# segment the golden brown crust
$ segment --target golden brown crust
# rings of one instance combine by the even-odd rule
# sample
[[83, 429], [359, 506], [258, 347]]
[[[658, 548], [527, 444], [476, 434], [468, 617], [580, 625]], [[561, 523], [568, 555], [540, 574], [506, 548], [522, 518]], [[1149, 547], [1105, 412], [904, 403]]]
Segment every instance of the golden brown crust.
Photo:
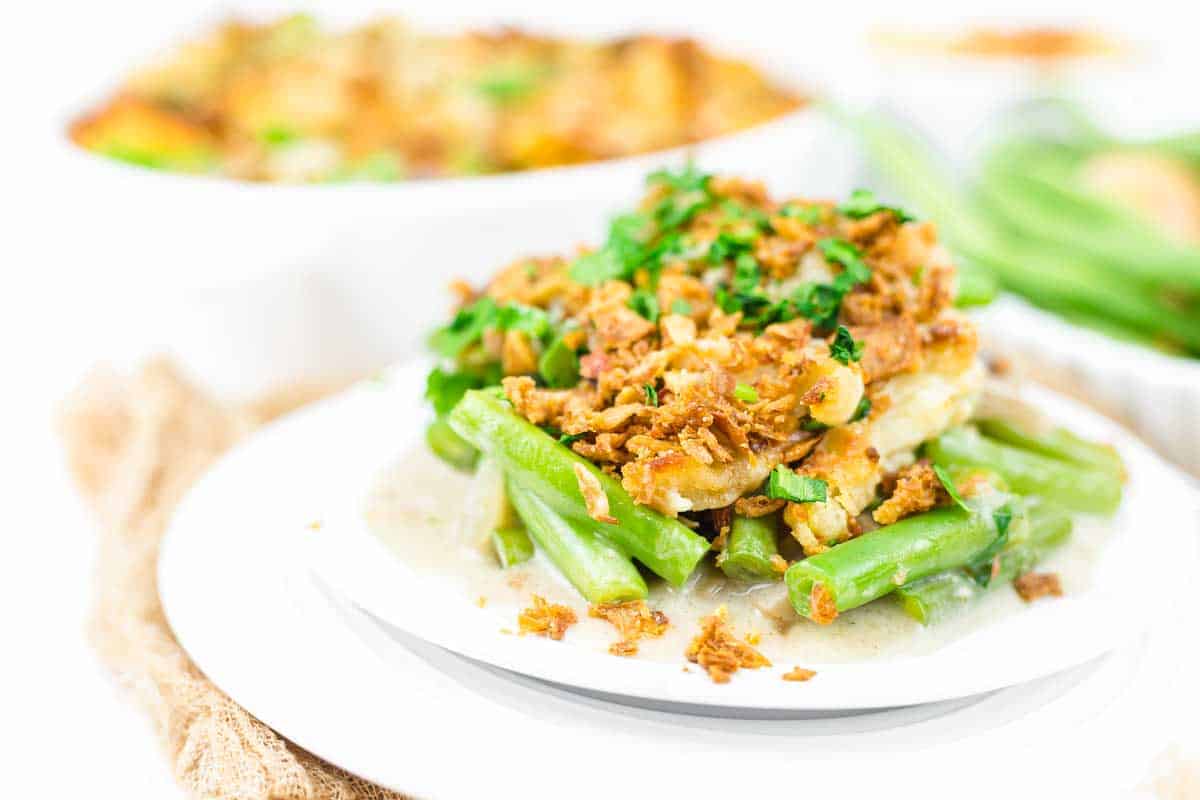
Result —
[[589, 616], [606, 620], [617, 629], [619, 637], [618, 641], [609, 646], [609, 652], [614, 655], [623, 656], [632, 656], [638, 653], [638, 641], [645, 636], [657, 637], [662, 635], [669, 625], [669, 619], [660, 611], [650, 609], [643, 599], [623, 602], [593, 605], [589, 607]]
[[896, 477], [895, 486], [890, 495], [872, 514], [873, 519], [881, 525], [889, 525], [911, 515], [931, 509], [949, 497], [940, 480], [934, 472], [930, 462], [923, 459], [901, 470]]
[[578, 621], [574, 610], [562, 605], [549, 603], [540, 595], [533, 595], [531, 606], [521, 611], [517, 617], [520, 635], [529, 634], [547, 637], [557, 641], [562, 639], [567, 629]]
[[772, 666], [770, 661], [752, 646], [736, 638], [729, 626], [727, 609], [722, 605], [712, 614], [701, 620], [701, 631], [692, 641], [686, 651], [688, 660], [701, 666], [715, 683], [727, 683], [732, 675], [740, 668], [753, 669]]

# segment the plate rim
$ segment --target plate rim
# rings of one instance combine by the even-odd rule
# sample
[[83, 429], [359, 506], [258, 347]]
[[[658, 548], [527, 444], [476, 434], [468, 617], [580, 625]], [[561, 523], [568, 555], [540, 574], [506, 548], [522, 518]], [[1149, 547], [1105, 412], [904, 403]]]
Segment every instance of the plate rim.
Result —
[[[485, 643], [450, 626], [439, 626], [396, 618], [393, 586], [380, 577], [368, 582], [345, 561], [345, 540], [324, 534], [331, 530], [343, 531], [344, 519], [324, 517], [320, 534], [305, 538], [302, 545], [312, 571], [344, 598], [383, 620], [433, 644], [480, 661], [557, 684], [647, 700], [724, 708], [785, 711], [873, 709], [948, 700], [999, 689], [1076, 666], [1116, 647], [1141, 632], [1143, 625], [1106, 633], [1102, 645], [1071, 637], [1061, 642], [1062, 653], [1048, 668], [1043, 660], [1029, 659], [1007, 667], [1004, 680], [965, 669], [954, 672], [956, 679], [898, 693], [895, 687], [912, 683], [874, 681], [883, 665], [892, 674], [920, 675], [931, 655], [869, 663], [805, 664], [818, 667], [824, 676], [819, 689], [814, 681], [802, 691], [784, 691], [775, 670], [740, 673], [732, 683], [715, 687], [703, 674], [680, 675], [680, 664], [622, 659], [615, 670], [610, 655], [533, 637], [497, 636]], [[416, 387], [429, 362], [418, 358], [391, 368], [384, 380], [361, 384], [271, 426], [262, 437], [285, 436], [325, 413], [347, 413], [357, 402], [370, 406], [375, 397], [393, 410], [398, 395]], [[1138, 462], [1178, 481], [1180, 489], [1192, 491], [1171, 468], [1115, 423], [1068, 398], [1038, 387], [1030, 387], [1032, 395], [1045, 395], [1076, 413], [1082, 413], [1136, 453]], [[391, 568], [397, 566], [396, 557], [372, 535], [354, 537]], [[419, 438], [420, 422], [411, 420], [393, 425], [395, 429], [405, 428], [410, 439]], [[352, 471], [354, 476], [377, 475], [385, 461]], [[380, 457], [401, 452], [400, 442], [378, 446]], [[1167, 531], [1168, 541], [1183, 546], [1183, 535]], [[419, 409], [419, 391], [407, 400]]]

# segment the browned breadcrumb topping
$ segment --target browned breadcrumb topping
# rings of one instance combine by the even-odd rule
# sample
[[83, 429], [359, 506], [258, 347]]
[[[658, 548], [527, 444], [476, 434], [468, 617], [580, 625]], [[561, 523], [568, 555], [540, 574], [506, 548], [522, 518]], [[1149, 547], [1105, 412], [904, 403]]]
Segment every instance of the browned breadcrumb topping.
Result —
[[691, 39], [645, 34], [606, 39], [554, 38], [508, 26], [449, 34], [419, 30], [399, 18], [383, 17], [349, 29], [325, 28], [302, 14], [259, 23], [232, 20], [131, 74], [112, 98], [73, 122], [69, 134], [79, 145], [109, 155], [132, 151], [177, 170], [215, 172], [244, 180], [293, 182], [376, 176], [380, 180], [503, 172], [582, 163], [682, 146], [756, 125], [799, 108], [806, 100], [748, 63], [725, 57]]
[[797, 682], [805, 682], [811, 679], [818, 673], [814, 671], [797, 666], [781, 676], [784, 681]]
[[1057, 573], [1048, 573], [1028, 572], [1015, 579], [1013, 584], [1018, 594], [1024, 601], [1029, 602], [1048, 596], [1061, 597], [1063, 593], [1060, 577]]
[[540, 595], [533, 595], [531, 606], [521, 611], [518, 616], [519, 630], [521, 634], [532, 634], [547, 637], [556, 641], [562, 639], [567, 629], [578, 621], [575, 612], [567, 606], [549, 603]]
[[669, 625], [669, 620], [663, 612], [650, 609], [643, 599], [623, 602], [593, 605], [589, 607], [589, 616], [606, 620], [616, 628], [620, 638], [608, 648], [612, 655], [624, 656], [632, 656], [638, 653], [638, 641], [645, 636], [657, 637], [662, 635]]
[[889, 525], [908, 516], [928, 510], [950, 498], [934, 471], [930, 462], [923, 459], [901, 470], [896, 477], [895, 486], [887, 500], [878, 506], [872, 514], [872, 518], [881, 525]]
[[726, 683], [739, 668], [754, 669], [771, 666], [771, 662], [751, 645], [735, 637], [728, 623], [728, 611], [722, 606], [712, 614], [701, 620], [701, 631], [691, 642], [686, 652], [688, 660], [701, 666], [715, 683]]
[[[861, 533], [857, 518], [873, 502], [884, 472], [909, 457], [915, 445], [966, 419], [974, 392], [978, 343], [974, 326], [951, 308], [956, 272], [931, 223], [908, 221], [886, 209], [855, 218], [829, 202], [771, 199], [759, 183], [713, 176], [705, 183], [706, 203], [671, 232], [687, 245], [660, 260], [653, 278], [641, 267], [631, 278], [587, 284], [574, 280], [570, 258], [523, 259], [501, 271], [472, 301], [486, 297], [499, 306], [540, 309], [581, 346], [578, 383], [567, 388], [545, 387], [523, 345], [547, 346], [519, 330], [487, 331], [472, 358], [503, 367], [502, 389], [518, 414], [533, 424], [567, 435], [571, 449], [619, 480], [635, 501], [671, 516], [728, 508], [750, 517], [780, 512], [807, 556]], [[730, 238], [748, 243], [754, 263], [752, 295], [763, 302], [795, 302], [805, 287], [832, 287], [849, 269], [829, 251], [830, 242], [853, 252], [863, 268], [861, 280], [851, 281], [833, 316], [815, 323], [798, 311], [757, 322], [747, 319], [749, 305], [725, 312], [737, 272], [736, 258], [713, 254]], [[772, 469], [781, 464], [829, 485], [828, 502], [797, 504], [757, 494]], [[904, 419], [909, 398], [923, 396], [911, 383], [924, 373], [936, 373], [955, 394], [935, 411], [918, 410], [917, 422]], [[594, 519], [611, 520], [599, 483], [577, 471], [578, 486]], [[920, 475], [915, 473], [883, 515], [911, 513], [905, 506], [919, 501]], [[862, 348], [861, 360], [834, 355], [835, 326], [845, 326]], [[675, 191], [660, 183], [652, 186], [641, 211], [648, 215]], [[719, 536], [727, 521], [714, 515], [712, 531]], [[652, 302], [655, 313], [637, 311]]]
[[[486, 291], [497, 301], [563, 309], [586, 331], [589, 352], [580, 363], [585, 380], [572, 389], [543, 389], [519, 374], [505, 380], [505, 391], [517, 410], [531, 422], [586, 436], [573, 443], [573, 450], [620, 473], [626, 486], [640, 501], [674, 513], [656, 489], [661, 477], [687, 469], [702, 475], [714, 466], [734, 475], [733, 486], [755, 484], [776, 462], [800, 460], [810, 453], [821, 437], [800, 429], [802, 406], [831, 402], [841, 389], [825, 338], [814, 337], [810, 321], [800, 318], [768, 326], [761, 334], [740, 328], [741, 313], [725, 314], [715, 306], [710, 281], [683, 262], [666, 267], [658, 283], [657, 300], [664, 312], [656, 325], [628, 306], [633, 287], [618, 280], [587, 288], [569, 280], [567, 261], [544, 260], [532, 264], [525, 260], [499, 274]], [[838, 216], [826, 205], [822, 222], [810, 227], [788, 217], [772, 216], [775, 232], [763, 234], [757, 249], [768, 254], [771, 277], [788, 281], [837, 269], [826, 263], [814, 245], [822, 237], [837, 236], [860, 248], [873, 273], [870, 281], [851, 292], [843, 303], [840, 319], [866, 347], [861, 364], [852, 367], [866, 385], [921, 368], [924, 351], [956, 336], [959, 330], [948, 321], [935, 328], [952, 299], [953, 266], [937, 254], [932, 223], [899, 224], [887, 211], [859, 220]], [[759, 184], [713, 179], [714, 191], [775, 215], [782, 205], [769, 201]], [[724, 229], [719, 211], [700, 213], [689, 228], [700, 242], [713, 241]], [[748, 404], [732, 395], [737, 383], [752, 385], [759, 399]], [[643, 386], [660, 385], [657, 407], [646, 404]], [[688, 302], [689, 314], [665, 313], [679, 299]], [[974, 339], [964, 343], [973, 356]], [[738, 490], [722, 506], [743, 494]], [[728, 496], [714, 488], [709, 495]]]

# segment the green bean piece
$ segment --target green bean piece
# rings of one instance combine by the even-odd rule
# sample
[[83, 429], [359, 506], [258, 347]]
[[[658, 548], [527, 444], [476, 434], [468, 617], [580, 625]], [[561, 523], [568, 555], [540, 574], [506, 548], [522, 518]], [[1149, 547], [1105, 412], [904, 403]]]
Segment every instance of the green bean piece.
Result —
[[[681, 586], [709, 550], [709, 542], [678, 521], [634, 501], [617, 481], [543, 431], [514, 413], [506, 401], [488, 391], [468, 391], [447, 418], [458, 434], [498, 461], [513, 481], [529, 490], [561, 516], [591, 526], [620, 549], [675, 586]], [[597, 522], [589, 516], [575, 472], [579, 465], [597, 480], [608, 501], [610, 515], [617, 520], [616, 524]]]
[[1029, 511], [1029, 538], [999, 553], [999, 569], [986, 588], [982, 586], [961, 569], [947, 570], [907, 584], [897, 589], [896, 595], [907, 614], [924, 625], [933, 624], [950, 616], [994, 587], [1008, 583], [1031, 569], [1051, 551], [1065, 542], [1070, 536], [1073, 526], [1072, 517], [1065, 510], [1047, 503], [1037, 503]]
[[475, 467], [480, 452], [454, 431], [444, 417], [439, 417], [429, 424], [425, 433], [426, 442], [431, 451], [447, 464], [459, 470], [468, 471]]
[[774, 567], [779, 555], [777, 545], [777, 519], [774, 515], [754, 518], [734, 514], [724, 551], [717, 557], [717, 566], [731, 579], [749, 583], [778, 580], [782, 574]]
[[574, 350], [565, 343], [561, 337], [554, 340], [539, 358], [538, 367], [539, 373], [546, 385], [552, 388], [568, 388], [577, 384], [579, 379], [579, 360]]
[[512, 527], [498, 528], [492, 532], [491, 538], [495, 552], [502, 568], [506, 569], [528, 561], [534, 555], [534, 547], [531, 539], [524, 529]]
[[968, 266], [964, 263], [959, 265], [958, 272], [958, 283], [955, 306], [963, 308], [986, 305], [993, 301], [998, 291], [997, 281], [987, 271], [977, 266]]
[[1080, 154], [1058, 145], [1034, 141], [1011, 141], [994, 149], [982, 167], [979, 189], [988, 202], [1015, 229], [1025, 234], [1059, 243], [1113, 266], [1115, 279], [1127, 275], [1156, 283], [1200, 289], [1200, 251], [1176, 244], [1130, 212], [1085, 191], [1076, 178], [1083, 162]]
[[562, 518], [533, 493], [509, 480], [509, 496], [531, 537], [556, 567], [588, 602], [598, 604], [643, 599], [647, 596], [647, 585], [631, 560], [596, 532], [599, 523], [588, 524]]
[[1042, 432], [1031, 431], [1012, 421], [995, 418], [977, 420], [976, 425], [984, 435], [994, 440], [1053, 458], [1089, 467], [1108, 470], [1118, 475], [1124, 475], [1124, 467], [1120, 456], [1112, 446], [1086, 440], [1063, 428], [1055, 428]]
[[935, 463], [950, 468], [970, 468], [989, 469], [999, 474], [1011, 490], [1019, 494], [1038, 495], [1072, 510], [1108, 514], [1114, 512], [1121, 502], [1122, 486], [1121, 479], [1110, 470], [1061, 461], [1044, 455], [1004, 444], [981, 435], [975, 428], [959, 427], [946, 432], [925, 445], [925, 452]]
[[794, 563], [785, 574], [791, 604], [797, 613], [820, 623], [828, 623], [841, 612], [858, 607], [888, 594], [904, 584], [966, 563], [993, 543], [1000, 534], [993, 514], [983, 509], [966, 510], [956, 505], [911, 516]]

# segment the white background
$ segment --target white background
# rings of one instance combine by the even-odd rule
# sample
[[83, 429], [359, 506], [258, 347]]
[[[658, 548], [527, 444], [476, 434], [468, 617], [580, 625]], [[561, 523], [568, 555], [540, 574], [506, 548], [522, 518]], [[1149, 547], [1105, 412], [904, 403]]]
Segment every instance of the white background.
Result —
[[[165, 284], [188, 277], [172, 275], [169, 251], [154, 265], [121, 265], [119, 253], [94, 252], [59, 211], [72, 189], [70, 172], [60, 168], [51, 146], [72, 103], [118, 75], [123, 67], [174, 38], [172, 32], [245, 5], [117, 0], [101, 3], [27, 2], [7, 9], [0, 78], [3, 82], [2, 262], [5, 281], [0, 294], [0, 343], [5, 379], [0, 491], [4, 556], [0, 563], [0, 588], [7, 647], [0, 665], [0, 747], [4, 747], [5, 778], [11, 797], [170, 797], [175, 789], [141, 715], [127, 706], [86, 645], [83, 628], [90, 589], [92, 528], [66, 483], [53, 431], [54, 404], [97, 361], [128, 363], [163, 340], [133, 309], [155, 298], [112, 276], [153, 270]], [[745, 2], [714, 4], [620, 2], [580, 5], [522, 1], [507, 4], [514, 16], [583, 15], [601, 25], [671, 27], [672, 20], [700, 16], [708, 23], [785, 50], [810, 67], [815, 80], [851, 97], [870, 94], [871, 77], [862, 60], [861, 36], [865, 24], [878, 22], [945, 23], [947, 13], [964, 19], [963, 3], [859, 2], [838, 4]], [[1129, 114], [1140, 121], [1183, 118], [1200, 124], [1195, 12], [1181, 13], [1184, 3], [1123, 3], [1105, 11], [1093, 3], [999, 2], [973, 4], [976, 18], [992, 20], [1095, 21], [1126, 33], [1179, 65], [1129, 97]], [[378, 5], [379, 9], [446, 19], [501, 4], [440, 2], [426, 12], [420, 5]], [[18, 792], [10, 781], [30, 777], [28, 792]]]

